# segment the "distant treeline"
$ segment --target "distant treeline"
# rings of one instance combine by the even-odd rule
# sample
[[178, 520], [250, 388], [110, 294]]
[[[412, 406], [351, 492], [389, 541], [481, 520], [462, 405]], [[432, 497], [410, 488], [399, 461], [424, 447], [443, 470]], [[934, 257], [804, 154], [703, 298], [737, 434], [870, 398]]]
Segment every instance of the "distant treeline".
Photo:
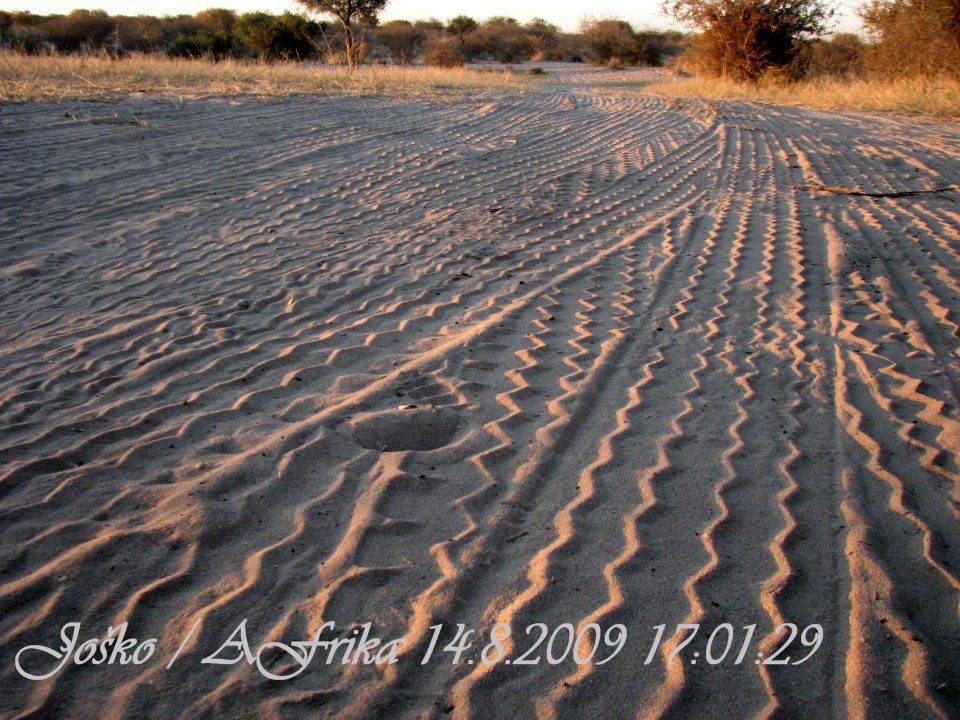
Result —
[[[187, 58], [258, 58], [262, 60], [309, 60], [338, 61], [343, 55], [342, 31], [337, 23], [314, 20], [291, 11], [278, 15], [261, 12], [238, 13], [227, 9], [208, 9], [191, 16], [112, 16], [100, 10], [76, 10], [67, 15], [40, 16], [32, 13], [0, 11], [0, 47], [23, 53], [105, 53], [117, 56], [138, 52]], [[528, 61], [580, 61], [608, 65], [663, 65], [686, 47], [686, 37], [680, 32], [637, 31], [629, 23], [615, 19], [584, 21], [580, 33], [566, 33], [541, 18], [522, 24], [509, 17], [494, 17], [480, 22], [464, 15], [445, 22], [434, 19], [411, 22], [400, 20], [378, 23], [374, 17], [355, 28], [363, 42], [360, 61], [402, 64], [417, 62], [448, 67], [485, 60], [509, 63]]]
[[[436, 19], [379, 22], [375, 14], [350, 27], [360, 40], [355, 57], [357, 62], [457, 66], [466, 62], [579, 61], [608, 66], [663, 65], [742, 80], [754, 80], [769, 76], [790, 79], [825, 76], [860, 78], [902, 76], [960, 76], [960, 0], [865, 0], [858, 10], [863, 21], [866, 38], [850, 33], [823, 38], [831, 12], [825, 0], [664, 0], [664, 11], [698, 32], [688, 33], [639, 30], [616, 18], [585, 20], [578, 33], [566, 33], [541, 18], [523, 24], [510, 17], [493, 17], [480, 22], [463, 14], [445, 22]], [[0, 49], [22, 53], [95, 53], [121, 57], [135, 52], [183, 58], [344, 61], [344, 31], [340, 25], [289, 12], [278, 15], [213, 8], [189, 16], [112, 16], [100, 10], [75, 10], [69, 14], [41, 16], [28, 12], [0, 12]]]

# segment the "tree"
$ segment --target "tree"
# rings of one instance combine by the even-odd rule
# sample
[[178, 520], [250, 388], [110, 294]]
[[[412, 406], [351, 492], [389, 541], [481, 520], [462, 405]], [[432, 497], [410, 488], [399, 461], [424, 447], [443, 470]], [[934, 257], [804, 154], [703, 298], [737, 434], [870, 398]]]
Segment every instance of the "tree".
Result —
[[470, 17], [465, 15], [460, 15], [450, 20], [446, 28], [449, 33], [458, 36], [461, 48], [462, 49], [465, 45], [464, 35], [477, 29], [478, 23]]
[[275, 34], [275, 25], [274, 18], [271, 14], [260, 11], [256, 11], [242, 14], [235, 25], [236, 36], [242, 42], [257, 53], [261, 60], [269, 60], [273, 53]]
[[828, 21], [833, 13], [824, 0], [663, 0], [662, 10], [680, 21], [701, 31], [700, 44], [704, 69], [712, 74], [732, 77], [737, 80], [755, 80], [772, 70], [781, 72], [788, 69], [806, 41], [825, 32]]
[[343, 30], [346, 57], [348, 66], [352, 71], [355, 67], [360, 48], [357, 43], [355, 35], [351, 24], [356, 21], [375, 19], [387, 4], [388, 0], [296, 0], [310, 11], [334, 16], [340, 23]]

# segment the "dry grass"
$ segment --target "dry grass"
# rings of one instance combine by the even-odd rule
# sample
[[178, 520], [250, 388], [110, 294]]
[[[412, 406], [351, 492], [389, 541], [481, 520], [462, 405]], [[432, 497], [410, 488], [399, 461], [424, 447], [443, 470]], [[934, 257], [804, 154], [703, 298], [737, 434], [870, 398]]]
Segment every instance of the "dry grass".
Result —
[[411, 67], [364, 66], [349, 74], [346, 68], [309, 63], [265, 63], [226, 61], [218, 63], [137, 56], [117, 61], [102, 57], [46, 56], [41, 57], [0, 54], [0, 101], [55, 101], [69, 99], [106, 99], [135, 92], [174, 94], [178, 96], [245, 94], [268, 96], [321, 93], [377, 95], [430, 95], [468, 89], [500, 89], [521, 90], [531, 84], [531, 78], [517, 73]]
[[696, 77], [649, 85], [647, 91], [669, 96], [694, 97], [766, 102], [776, 104], [840, 110], [878, 111], [904, 113], [915, 113], [945, 118], [960, 118], [960, 80], [909, 78], [893, 80], [813, 80], [792, 84], [749, 84], [720, 79]]
[[[350, 74], [344, 67], [307, 63], [208, 62], [136, 56], [117, 61], [102, 57], [50, 56], [39, 57], [0, 53], [0, 102], [106, 99], [136, 92], [171, 94], [179, 97], [242, 94], [268, 96], [323, 93], [328, 94], [428, 96], [480, 89], [520, 91], [536, 89], [544, 76], [491, 69], [364, 66]], [[745, 84], [727, 80], [697, 77], [658, 82], [647, 68], [643, 83], [632, 77], [615, 78], [617, 87], [670, 96], [739, 100], [830, 109], [917, 113], [945, 118], [960, 118], [960, 81], [917, 78], [885, 81], [814, 80], [795, 84]], [[601, 77], [589, 77], [588, 87], [608, 86]]]

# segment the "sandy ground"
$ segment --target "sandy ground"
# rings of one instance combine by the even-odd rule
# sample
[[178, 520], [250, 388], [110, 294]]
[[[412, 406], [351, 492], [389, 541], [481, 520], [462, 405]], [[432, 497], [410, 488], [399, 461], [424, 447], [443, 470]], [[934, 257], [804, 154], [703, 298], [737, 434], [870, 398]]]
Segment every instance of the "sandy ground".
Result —
[[[960, 717], [960, 192], [872, 198], [813, 191], [803, 185], [841, 186], [876, 193], [944, 187], [960, 180], [960, 130], [956, 125], [752, 105], [616, 96], [569, 82], [555, 91], [426, 99], [342, 98], [131, 100], [0, 107], [0, 672], [2, 717], [527, 718]], [[324, 622], [334, 622], [300, 660], [271, 642], [307, 642]], [[393, 649], [376, 657], [349, 652], [363, 631]], [[103, 640], [123, 623], [141, 654]], [[768, 665], [790, 632], [779, 624], [795, 623], [798, 637]], [[579, 665], [566, 650], [575, 631]]]

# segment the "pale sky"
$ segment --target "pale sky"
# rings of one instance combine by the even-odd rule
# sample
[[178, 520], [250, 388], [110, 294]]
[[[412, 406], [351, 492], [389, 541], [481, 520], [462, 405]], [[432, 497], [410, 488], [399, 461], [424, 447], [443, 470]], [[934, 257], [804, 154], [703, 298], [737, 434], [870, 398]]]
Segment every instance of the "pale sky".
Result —
[[[587, 3], [568, 0], [452, 0], [441, 4], [430, 0], [391, 0], [381, 15], [381, 20], [404, 19], [409, 20], [436, 17], [444, 22], [462, 13], [479, 20], [498, 15], [510, 16], [524, 23], [535, 17], [541, 17], [567, 31], [577, 31], [580, 19], [587, 15], [598, 17], [610, 16], [627, 20], [636, 28], [666, 28], [673, 25], [659, 11], [660, 0], [593, 0]], [[43, 15], [68, 12], [76, 8], [101, 9], [116, 15], [161, 15], [192, 14], [210, 7], [223, 7], [241, 11], [262, 10], [277, 14], [287, 10], [301, 12], [302, 8], [293, 0], [0, 0], [0, 8], [8, 10], [28, 9], [32, 12]], [[857, 30], [859, 23], [852, 10], [859, 4], [858, 0], [833, 0], [841, 8], [837, 30]]]

